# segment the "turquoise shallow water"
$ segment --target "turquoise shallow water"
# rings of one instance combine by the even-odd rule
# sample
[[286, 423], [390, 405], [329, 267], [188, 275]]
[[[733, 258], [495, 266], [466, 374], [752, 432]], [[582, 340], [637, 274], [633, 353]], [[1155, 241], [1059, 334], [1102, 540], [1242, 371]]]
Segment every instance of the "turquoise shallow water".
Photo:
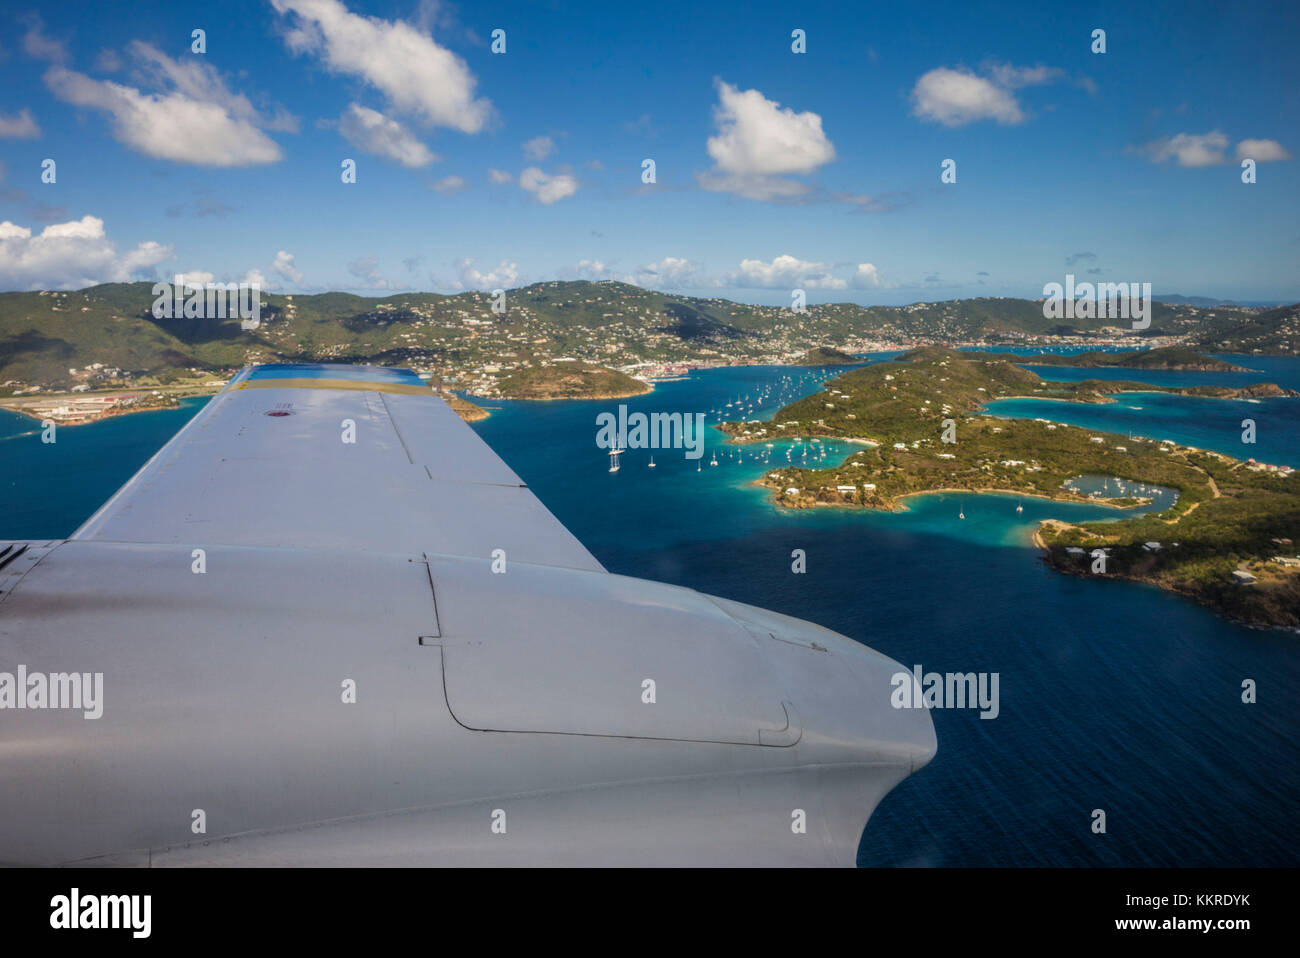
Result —
[[[477, 430], [611, 571], [673, 582], [817, 621], [926, 671], [999, 672], [1002, 714], [990, 722], [973, 711], [935, 711], [939, 756], [882, 802], [864, 836], [858, 859], [864, 864], [989, 865], [1296, 865], [1294, 839], [1300, 784], [1295, 697], [1300, 681], [1297, 636], [1238, 628], [1183, 600], [1143, 586], [1061, 577], [1043, 567], [1027, 540], [1036, 520], [1108, 518], [1116, 511], [1099, 505], [1050, 503], [997, 495], [917, 497], [900, 515], [840, 510], [779, 511], [752, 482], [767, 464], [729, 458], [713, 432], [699, 462], [672, 451], [628, 451], [617, 474], [595, 442], [597, 412], [617, 411], [618, 401], [496, 404]], [[66, 536], [202, 404], [196, 400], [182, 410], [136, 415], [61, 431], [57, 449], [41, 446], [34, 422], [0, 412], [0, 477], [6, 494], [0, 536]], [[755, 418], [835, 373], [829, 370], [734, 367], [697, 373], [626, 401], [630, 411], [708, 413], [741, 399], [745, 418]], [[1171, 406], [1147, 407], [1129, 424], [1144, 434], [1179, 439], [1170, 429], [1202, 429], [1206, 400], [1175, 399]], [[1300, 464], [1300, 434], [1279, 429], [1272, 455]], [[1243, 677], [1259, 682], [1260, 704], [1245, 706], [1238, 695]], [[1289, 360], [1269, 378], [1300, 382], [1300, 361]], [[1109, 834], [1092, 835], [1090, 812], [1106, 809]], [[792, 574], [790, 554], [797, 547], [807, 552], [807, 574]], [[784, 446], [771, 450], [772, 463], [784, 462]], [[827, 463], [847, 451], [834, 443]]]
[[[1124, 393], [1115, 395], [1115, 402], [1107, 404], [1082, 404], [1033, 399], [1001, 399], [986, 404], [986, 411], [998, 416], [1038, 418], [1112, 432], [1145, 436], [1216, 451], [1241, 459], [1253, 458], [1270, 464], [1300, 466], [1300, 398], [1280, 398], [1253, 400], [1218, 400], [1153, 393]], [[1254, 444], [1242, 441], [1247, 432], [1242, 423], [1248, 420], [1254, 422]]]

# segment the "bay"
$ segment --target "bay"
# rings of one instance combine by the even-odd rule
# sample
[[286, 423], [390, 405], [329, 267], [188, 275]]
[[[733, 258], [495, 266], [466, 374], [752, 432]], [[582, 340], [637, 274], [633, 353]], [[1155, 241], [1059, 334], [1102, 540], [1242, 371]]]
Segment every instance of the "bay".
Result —
[[[905, 512], [890, 514], [842, 509], [780, 511], [752, 481], [773, 465], [822, 454], [816, 443], [730, 448], [711, 427], [703, 459], [686, 459], [681, 450], [629, 450], [616, 474], [596, 442], [596, 415], [626, 403], [630, 411], [726, 414], [726, 418], [760, 418], [841, 370], [729, 366], [658, 384], [651, 394], [620, 401], [496, 402], [477, 430], [610, 571], [676, 583], [816, 621], [925, 671], [999, 672], [1001, 707], [999, 718], [983, 721], [976, 710], [933, 712], [940, 747], [934, 762], [887, 796], [864, 833], [858, 859], [862, 865], [1296, 865], [1295, 816], [1300, 790], [1295, 701], [1300, 675], [1295, 634], [1240, 628], [1180, 598], [1141, 585], [1063, 577], [1044, 568], [1028, 539], [1038, 519], [1113, 519], [1113, 508], [993, 495], [915, 497]], [[59, 429], [59, 443], [43, 446], [35, 421], [0, 411], [0, 480], [4, 493], [0, 538], [57, 538], [70, 533], [202, 406], [203, 400], [188, 400], [178, 409]], [[1225, 438], [1236, 404], [1185, 397], [1119, 398], [1138, 410], [1045, 403], [1061, 421], [1188, 442], [1241, 455]], [[1300, 463], [1300, 440], [1292, 405], [1278, 402], [1260, 415], [1260, 458]], [[1300, 360], [1270, 359], [1271, 373], [1247, 381], [1300, 382]], [[1241, 703], [1241, 682], [1248, 677], [1259, 683], [1259, 704]], [[1035, 407], [997, 404], [997, 415], [1039, 415]], [[859, 447], [827, 442], [826, 464]], [[1093, 809], [1106, 811], [1107, 834], [1091, 833]], [[794, 549], [807, 552], [807, 574], [790, 571]], [[1232, 359], [1259, 368], [1257, 356]]]

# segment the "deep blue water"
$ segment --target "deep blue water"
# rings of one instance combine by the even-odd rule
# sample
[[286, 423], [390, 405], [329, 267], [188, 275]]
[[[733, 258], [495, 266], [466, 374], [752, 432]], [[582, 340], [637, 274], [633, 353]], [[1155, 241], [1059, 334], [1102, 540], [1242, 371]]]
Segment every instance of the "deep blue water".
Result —
[[[1002, 714], [990, 722], [973, 711], [934, 711], [940, 749], [934, 762], [886, 797], [864, 834], [858, 860], [865, 865], [1296, 865], [1296, 811], [1300, 790], [1295, 698], [1300, 679], [1297, 635], [1239, 628], [1184, 600], [1139, 585], [1057, 576], [1039, 562], [1027, 538], [1038, 518], [1114, 518], [1115, 510], [1098, 505], [1053, 503], [1002, 496], [920, 496], [900, 515], [838, 510], [779, 511], [750, 482], [771, 465], [820, 454], [815, 443], [746, 448], [743, 461], [713, 440], [698, 463], [671, 451], [625, 453], [619, 473], [608, 473], [608, 456], [595, 445], [596, 413], [617, 410], [618, 401], [490, 404], [493, 415], [475, 428], [611, 571], [677, 583], [816, 621], [927, 671], [999, 672]], [[193, 413], [199, 401], [183, 410], [133, 416], [61, 431], [57, 451], [41, 446], [32, 421], [0, 413], [0, 474], [8, 491], [0, 536], [66, 536]], [[836, 371], [735, 367], [697, 373], [625, 402], [632, 411], [704, 413], [757, 419]], [[1147, 406], [1130, 425], [1159, 439], [1202, 427], [1208, 400], [1174, 399], [1169, 406]], [[1290, 405], [1260, 421], [1287, 420], [1269, 454], [1300, 464], [1300, 446]], [[1300, 360], [1280, 364], [1267, 378], [1287, 386], [1300, 380]], [[1240, 684], [1247, 677], [1259, 682], [1259, 704], [1240, 703]], [[1106, 810], [1108, 834], [1094, 836], [1089, 828], [1093, 808]], [[792, 574], [789, 554], [797, 547], [807, 552], [808, 573]], [[853, 452], [854, 445], [829, 443], [826, 463]]]

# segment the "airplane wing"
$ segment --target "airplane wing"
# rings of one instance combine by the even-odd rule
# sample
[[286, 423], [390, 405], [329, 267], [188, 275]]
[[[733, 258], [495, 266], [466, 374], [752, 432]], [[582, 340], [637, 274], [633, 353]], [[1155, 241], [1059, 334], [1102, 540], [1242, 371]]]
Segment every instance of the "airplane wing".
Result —
[[426, 384], [410, 371], [377, 367], [286, 364], [245, 369], [72, 536], [85, 541], [217, 544], [232, 546], [483, 555], [498, 547], [518, 561], [603, 571], [598, 562], [538, 501], [516, 474]]
[[852, 865], [864, 823], [884, 794], [935, 754], [929, 713], [890, 705], [902, 666], [852, 640], [803, 621], [682, 588], [607, 573], [486, 445], [413, 375], [396, 369], [332, 366], [257, 366], [242, 372], [67, 541], [0, 544], [0, 863], [142, 865]]

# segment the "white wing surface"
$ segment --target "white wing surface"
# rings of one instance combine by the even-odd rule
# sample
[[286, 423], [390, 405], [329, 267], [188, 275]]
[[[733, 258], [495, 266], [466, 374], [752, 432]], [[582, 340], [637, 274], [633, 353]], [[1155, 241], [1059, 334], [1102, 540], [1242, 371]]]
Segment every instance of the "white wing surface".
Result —
[[[362, 367], [273, 367], [246, 369], [67, 541], [0, 545], [0, 863], [140, 865], [852, 865], [866, 819], [886, 792], [935, 754], [934, 728], [925, 709], [895, 709], [890, 700], [903, 667], [869, 648], [809, 623], [681, 588], [607, 573], [490, 449], [411, 373]], [[494, 549], [506, 550], [505, 572], [491, 563]]]
[[388, 368], [294, 364], [246, 368], [72, 537], [86, 541], [184, 543], [486, 556], [499, 547], [519, 561], [600, 571], [600, 564], [538, 501], [516, 474], [413, 373]]

